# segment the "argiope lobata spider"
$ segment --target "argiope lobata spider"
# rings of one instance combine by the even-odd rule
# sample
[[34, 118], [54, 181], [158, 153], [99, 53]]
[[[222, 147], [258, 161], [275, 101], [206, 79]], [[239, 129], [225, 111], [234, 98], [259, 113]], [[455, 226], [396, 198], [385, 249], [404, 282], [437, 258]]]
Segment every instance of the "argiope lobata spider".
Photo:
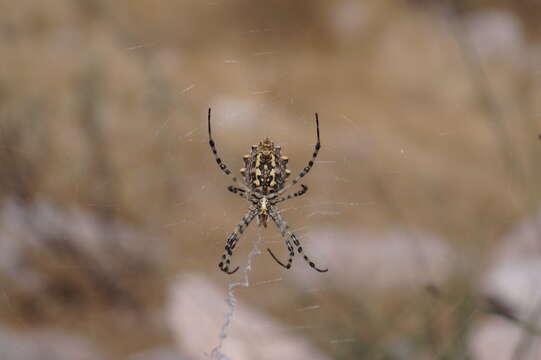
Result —
[[234, 270], [229, 271], [231, 256], [240, 236], [257, 215], [258, 224], [266, 227], [269, 216], [280, 231], [283, 237], [287, 236], [285, 242], [290, 255], [285, 265], [268, 248], [267, 250], [275, 261], [286, 269], [290, 268], [295, 254], [294, 246], [310, 267], [319, 272], [325, 272], [329, 269], [320, 269], [303, 253], [303, 249], [297, 237], [289, 230], [289, 226], [282, 218], [275, 205], [286, 200], [305, 194], [309, 188], [301, 183], [301, 190], [286, 196], [280, 196], [309, 172], [312, 167], [320, 149], [319, 122], [317, 113], [315, 113], [317, 141], [313, 155], [308, 164], [292, 182], [286, 185], [286, 179], [292, 174], [287, 168], [288, 158], [281, 155], [281, 146], [276, 146], [269, 138], [265, 138], [259, 145], [252, 145], [251, 153], [244, 156], [244, 167], [239, 171], [243, 177], [242, 184], [232, 173], [218, 155], [211, 131], [211, 108], [208, 112], [208, 122], [209, 144], [219, 167], [227, 175], [232, 176], [232, 180], [237, 186], [229, 185], [228, 190], [247, 200], [250, 204], [248, 212], [227, 239], [224, 253], [218, 266], [223, 271], [229, 274], [233, 274], [239, 269], [238, 265]]

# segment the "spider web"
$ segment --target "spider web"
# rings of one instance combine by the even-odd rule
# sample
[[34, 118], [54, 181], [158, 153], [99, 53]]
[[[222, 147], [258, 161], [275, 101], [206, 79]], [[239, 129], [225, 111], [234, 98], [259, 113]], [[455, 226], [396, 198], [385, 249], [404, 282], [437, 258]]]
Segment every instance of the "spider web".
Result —
[[262, 254], [257, 245], [262, 242], [262, 238], [260, 232], [258, 232], [258, 240], [253, 242], [253, 247], [247, 257], [247, 263], [243, 270], [244, 281], [231, 283], [228, 286], [228, 294], [227, 303], [229, 307], [229, 311], [225, 315], [225, 320], [223, 325], [220, 330], [218, 345], [211, 351], [210, 358], [213, 360], [225, 360], [230, 359], [222, 351], [223, 343], [227, 337], [227, 331], [234, 315], [237, 304], [237, 300], [235, 296], [235, 288], [240, 286], [245, 287], [250, 287], [249, 274], [252, 268], [252, 258], [257, 255]]
[[[335, 2], [268, 3], [263, 7], [242, 2], [209, 2], [163, 1], [151, 8], [144, 1], [131, 4], [24, 5], [9, 5], [1, 29], [4, 72], [0, 72], [0, 286], [0, 353], [9, 360], [25, 358], [134, 360], [223, 359], [419, 359], [434, 358], [512, 360], [538, 359], [541, 312], [539, 242], [539, 105], [540, 83], [538, 33], [520, 10], [495, 8], [469, 1], [457, 12], [457, 2], [387, 4], [344, 0]], [[242, 269], [231, 278], [216, 269], [227, 236], [246, 211], [246, 202], [227, 192], [228, 179], [215, 165], [208, 144], [204, 111], [211, 104], [214, 112], [214, 134], [221, 157], [236, 174], [250, 145], [268, 136], [282, 146], [293, 176], [306, 166], [314, 145], [313, 112], [320, 114], [322, 149], [308, 177], [301, 179], [310, 187], [307, 194], [280, 204], [280, 212], [313, 261], [330, 272], [316, 273], [297, 255], [290, 271], [279, 266], [262, 249], [269, 246], [281, 260], [288, 253], [283, 238], [272, 222], [266, 230], [251, 224], [231, 259]]]
[[[477, 282], [473, 285], [487, 303], [473, 303], [472, 298], [477, 295], [463, 287], [471, 273], [479, 283], [483, 283], [486, 269], [474, 260], [463, 269], [464, 264], [456, 250], [465, 251], [461, 244], [449, 246], [448, 240], [420, 227], [412, 211], [390, 191], [377, 183], [392, 183], [418, 155], [416, 143], [404, 142], [393, 147], [397, 160], [390, 165], [368, 164], [374, 183], [368, 184], [360, 180], [363, 175], [332, 176], [331, 186], [353, 183], [363, 184], [378, 195], [364, 199], [356, 194], [340, 201], [310, 200], [317, 185], [295, 205], [284, 204], [281, 214], [303, 213], [302, 220], [296, 219], [290, 223], [308, 224], [292, 230], [297, 233], [315, 230], [307, 236], [299, 237], [313, 257], [331, 261], [330, 271], [338, 271], [329, 258], [339, 255], [344, 264], [364, 263], [369, 274], [355, 273], [355, 281], [347, 279], [347, 272], [339, 272], [332, 282], [319, 281], [309, 276], [297, 276], [303, 265], [297, 261], [293, 269], [282, 278], [272, 277], [251, 283], [277, 288], [287, 287], [287, 281], [293, 282], [304, 300], [312, 303], [296, 308], [295, 312], [304, 314], [304, 324], [290, 327], [304, 336], [317, 339], [318, 347], [334, 355], [349, 358], [347, 354], [363, 354], [368, 358], [419, 358], [428, 354], [418, 348], [411, 339], [389, 331], [391, 339], [371, 348], [359, 333], [372, 330], [348, 320], [331, 325], [318, 323], [318, 313], [325, 313], [322, 317], [358, 315], [364, 319], [373, 315], [361, 305], [330, 309], [325, 294], [332, 293], [331, 298], [337, 297], [345, 288], [352, 289], [359, 288], [372, 293], [365, 297], [348, 294], [360, 304], [365, 301], [376, 309], [376, 302], [392, 302], [393, 295], [402, 299], [401, 311], [396, 310], [394, 323], [400, 324], [400, 320], [421, 312], [423, 307], [429, 309], [422, 315], [427, 323], [437, 319], [442, 312], [453, 312], [457, 325], [453, 330], [446, 329], [449, 340], [436, 345], [426, 343], [433, 357], [449, 355], [461, 358], [472, 352], [483, 359], [489, 349], [483, 347], [484, 337], [492, 331], [508, 332], [511, 345], [503, 352], [513, 359], [531, 358], [538, 348], [536, 334], [540, 308], [535, 301], [524, 318], [517, 318], [506, 302], [500, 303], [503, 286], [499, 283], [494, 299]], [[477, 96], [481, 98], [487, 113], [485, 120], [495, 141], [496, 156], [511, 177], [527, 183], [526, 176], [517, 159], [522, 150], [514, 141], [512, 131], [484, 73], [483, 64], [465, 31], [474, 21], [467, 23], [449, 9], [444, 9], [443, 27], [457, 42], [465, 59], [466, 72], [472, 77]], [[384, 212], [395, 226], [383, 233], [354, 230], [355, 234], [329, 231], [323, 226], [313, 226], [313, 218], [323, 223], [332, 222], [354, 212], [370, 213], [372, 208], [377, 208]], [[339, 167], [357, 163], [365, 156], [344, 156], [323, 137], [322, 159], [316, 161], [315, 168], [327, 166], [331, 169], [310, 175], [319, 177], [340, 173]], [[350, 114], [334, 115], [334, 125], [358, 137], [363, 138], [362, 122]], [[460, 128], [450, 125], [425, 134], [427, 138], [438, 138], [445, 142], [460, 137]], [[363, 241], [365, 245], [357, 255], [347, 256], [348, 251], [354, 250], [335, 240], [340, 236], [350, 242]], [[445, 214], [434, 211], [434, 223], [426, 227], [444, 229], [448, 220]], [[416, 295], [420, 305], [413, 304], [394, 293], [393, 289]], [[317, 233], [328, 234], [327, 243], [314, 243], [309, 239], [318, 237]], [[264, 243], [283, 245], [283, 239], [277, 233]], [[364, 250], [376, 258], [381, 253], [380, 265], [361, 254]], [[334, 334], [317, 334], [320, 329], [336, 327]], [[344, 135], [340, 140], [347, 144], [356, 142]], [[502, 317], [511, 322], [503, 325], [497, 323]], [[476, 313], [489, 314], [487, 318], [478, 319]], [[233, 314], [229, 312], [225, 327], [230, 324]], [[481, 247], [478, 243], [472, 247], [474, 252], [478, 252]], [[286, 311], [285, 318], [299, 318]], [[375, 155], [367, 149], [366, 156]], [[525, 133], [532, 135], [531, 126]], [[472, 257], [485, 258], [477, 253]], [[531, 291], [533, 284], [525, 286]]]

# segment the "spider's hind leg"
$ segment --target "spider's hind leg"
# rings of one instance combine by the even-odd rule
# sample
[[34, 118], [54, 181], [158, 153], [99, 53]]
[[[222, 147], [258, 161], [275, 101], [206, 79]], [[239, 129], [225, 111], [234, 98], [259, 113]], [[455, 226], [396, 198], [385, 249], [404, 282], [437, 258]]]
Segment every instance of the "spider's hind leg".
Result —
[[236, 229], [230, 234], [227, 240], [224, 253], [218, 266], [222, 271], [228, 274], [233, 274], [239, 269], [238, 265], [234, 270], [230, 271], [230, 259], [232, 255], [237, 243], [240, 236], [253, 219], [257, 213], [255, 209], [250, 209], [250, 211], [243, 217], [242, 221], [238, 224]]
[[[319, 272], [327, 272], [329, 269], [322, 269], [318, 268], [315, 264], [307, 255], [303, 253], [303, 249], [297, 237], [293, 233], [289, 231], [289, 226], [273, 208], [270, 212], [271, 217], [281, 232], [282, 236], [288, 236], [296, 247], [298, 254], [303, 256], [304, 259], [310, 267]], [[278, 260], [274, 255], [270, 249], [267, 249], [271, 255], [279, 264], [287, 269], [291, 267], [292, 260], [294, 255], [293, 247], [290, 240], [286, 239], [286, 244], [290, 252], [287, 264], [285, 265]]]
[[289, 256], [286, 264], [282, 263], [273, 253], [270, 249], [271, 248], [267, 248], [267, 250], [271, 256], [278, 264], [287, 269], [290, 269], [292, 264], [293, 258], [295, 253], [290, 241], [286, 239], [286, 245], [288, 249], [289, 253]]
[[233, 274], [239, 269], [239, 265], [233, 270], [229, 272], [230, 260], [231, 255], [232, 257], [232, 252], [238, 240], [239, 234], [235, 231], [228, 237], [227, 242], [225, 248], [225, 252], [222, 256], [221, 260], [218, 266], [222, 271], [228, 274]]
[[[321, 269], [316, 266], [314, 262], [310, 260], [308, 256], [304, 253], [303, 257], [310, 267], [319, 272], [326, 272], [329, 270], [327, 269]], [[297, 252], [300, 254], [304, 251], [299, 241], [294, 234], [290, 233], [289, 234], [291, 238], [292, 238], [293, 242], [297, 248]]]

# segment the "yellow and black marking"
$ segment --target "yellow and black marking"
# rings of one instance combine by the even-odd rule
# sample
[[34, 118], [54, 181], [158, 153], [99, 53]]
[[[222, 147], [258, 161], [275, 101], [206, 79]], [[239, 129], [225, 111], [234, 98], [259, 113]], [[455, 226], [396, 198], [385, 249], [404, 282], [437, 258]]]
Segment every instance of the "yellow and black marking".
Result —
[[285, 156], [281, 156], [281, 148], [275, 145], [270, 139], [266, 138], [257, 145], [252, 146], [251, 154], [243, 156], [244, 166], [240, 171], [245, 178], [245, 183], [251, 185], [253, 190], [263, 195], [265, 195], [279, 191], [284, 187], [285, 181], [291, 172], [287, 169], [288, 158]]
[[212, 137], [211, 120], [211, 110], [208, 109], [208, 126], [209, 144], [216, 162], [221, 170], [232, 179], [235, 184], [228, 187], [229, 191], [242, 197], [251, 204], [248, 212], [227, 239], [224, 253], [218, 266], [225, 273], [232, 274], [239, 270], [238, 266], [232, 269], [231, 264], [231, 257], [241, 235], [253, 220], [257, 219], [258, 224], [266, 227], [269, 218], [275, 223], [284, 238], [289, 255], [286, 262], [282, 262], [273, 254], [271, 250], [267, 249], [274, 260], [280, 265], [287, 269], [291, 268], [295, 252], [306, 261], [309, 267], [319, 272], [324, 272], [328, 270], [319, 268], [305, 253], [297, 236], [289, 230], [289, 226], [281, 217], [276, 204], [305, 194], [309, 188], [301, 183], [301, 189], [292, 194], [285, 196], [281, 195], [294, 185], [310, 171], [314, 164], [321, 146], [320, 139], [318, 114], [315, 115], [317, 141], [312, 156], [307, 165], [292, 181], [286, 184], [286, 180], [292, 173], [287, 169], [288, 157], [281, 155], [281, 147], [275, 145], [268, 137], [257, 145], [252, 145], [250, 154], [244, 155], [244, 167], [240, 169], [242, 179], [237, 179], [218, 154], [215, 143]]

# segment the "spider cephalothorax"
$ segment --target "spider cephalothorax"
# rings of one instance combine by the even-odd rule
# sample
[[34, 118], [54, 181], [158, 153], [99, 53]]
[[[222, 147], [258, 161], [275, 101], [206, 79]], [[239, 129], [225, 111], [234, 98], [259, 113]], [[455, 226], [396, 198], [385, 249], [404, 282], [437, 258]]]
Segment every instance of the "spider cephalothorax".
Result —
[[296, 248], [298, 254], [303, 257], [310, 267], [320, 272], [326, 272], [328, 269], [320, 269], [304, 254], [300, 242], [296, 236], [289, 231], [289, 227], [282, 218], [275, 205], [281, 202], [304, 194], [309, 189], [301, 183], [301, 190], [284, 197], [278, 197], [296, 183], [309, 172], [313, 165], [320, 148], [319, 124], [317, 112], [315, 115], [316, 119], [317, 141], [313, 155], [308, 164], [290, 184], [286, 185], [286, 179], [290, 176], [290, 172], [287, 168], [288, 158], [282, 155], [280, 146], [276, 146], [269, 138], [265, 138], [259, 145], [253, 145], [250, 154], [244, 155], [244, 167], [240, 169], [244, 182], [241, 184], [219, 157], [211, 134], [211, 110], [209, 107], [208, 116], [209, 143], [218, 165], [223, 172], [232, 176], [232, 180], [242, 187], [229, 186], [228, 190], [239, 195], [251, 203], [248, 212], [237, 226], [236, 230], [229, 235], [225, 248], [225, 252], [219, 264], [219, 268], [226, 273], [231, 274], [237, 271], [238, 267], [230, 271], [230, 258], [240, 236], [253, 219], [257, 216], [258, 224], [266, 227], [269, 216], [286, 238], [285, 242], [290, 255], [286, 264], [277, 259], [270, 249], [267, 249], [274, 260], [287, 269], [291, 267]]

